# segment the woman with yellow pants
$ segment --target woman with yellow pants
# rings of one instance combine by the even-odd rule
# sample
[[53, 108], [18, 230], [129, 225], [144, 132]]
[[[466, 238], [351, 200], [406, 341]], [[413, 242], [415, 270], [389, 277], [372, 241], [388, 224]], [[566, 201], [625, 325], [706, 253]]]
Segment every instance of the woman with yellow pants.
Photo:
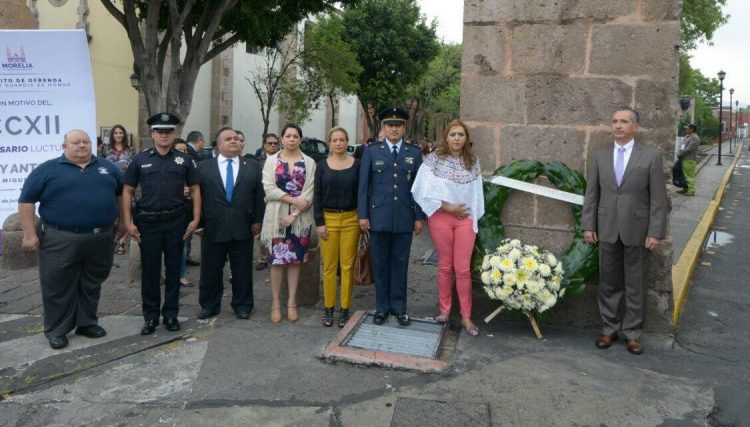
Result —
[[325, 313], [323, 319], [323, 325], [330, 328], [333, 324], [337, 289], [337, 272], [340, 266], [340, 311], [337, 324], [342, 329], [350, 318], [349, 310], [352, 298], [353, 282], [353, 266], [355, 261], [360, 230], [357, 213], [357, 192], [359, 176], [359, 160], [355, 159], [347, 154], [348, 134], [344, 128], [334, 127], [327, 133], [330, 153], [328, 158], [320, 161], [316, 169], [314, 197], [314, 216], [321, 243], [323, 270], [323, 281]]

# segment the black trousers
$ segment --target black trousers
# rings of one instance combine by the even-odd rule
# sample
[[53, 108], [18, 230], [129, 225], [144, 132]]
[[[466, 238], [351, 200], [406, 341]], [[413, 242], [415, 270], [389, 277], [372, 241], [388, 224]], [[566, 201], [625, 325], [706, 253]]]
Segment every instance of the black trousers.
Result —
[[161, 308], [161, 315], [165, 318], [176, 318], [179, 312], [180, 270], [180, 262], [184, 243], [182, 239], [187, 227], [187, 215], [183, 214], [179, 217], [171, 220], [158, 222], [147, 222], [139, 221], [138, 226], [141, 236], [141, 247], [142, 285], [141, 290], [143, 315], [145, 320], [158, 320], [160, 311], [161, 299], [160, 285], [162, 258], [164, 256], [165, 274], [164, 302]]
[[101, 291], [101, 285], [109, 275], [113, 261], [113, 229], [98, 234], [88, 233], [76, 233], [61, 231], [44, 226], [39, 226], [38, 233], [40, 244], [38, 252], [40, 281], [44, 313], [44, 333], [47, 338], [63, 336], [77, 326], [85, 326], [96, 325], [98, 321], [96, 314]]
[[199, 291], [199, 303], [202, 308], [214, 312], [219, 312], [224, 289], [223, 276], [223, 269], [227, 255], [229, 256], [231, 273], [232, 293], [231, 306], [235, 312], [242, 311], [251, 311], [254, 307], [252, 270], [253, 238], [242, 240], [233, 240], [226, 242], [209, 242], [204, 237], [201, 244], [201, 267]]

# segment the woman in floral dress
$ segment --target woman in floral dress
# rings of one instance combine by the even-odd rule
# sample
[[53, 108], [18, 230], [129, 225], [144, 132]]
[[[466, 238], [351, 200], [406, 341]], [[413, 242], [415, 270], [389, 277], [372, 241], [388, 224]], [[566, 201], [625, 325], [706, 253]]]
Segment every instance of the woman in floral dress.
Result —
[[287, 317], [290, 322], [296, 322], [298, 318], [296, 303], [296, 293], [299, 281], [301, 264], [307, 260], [307, 251], [313, 219], [312, 204], [314, 191], [315, 161], [299, 150], [303, 132], [298, 125], [288, 123], [282, 131], [283, 150], [268, 157], [263, 168], [263, 183], [266, 196], [266, 207], [260, 240], [268, 249], [268, 263], [271, 267], [271, 278], [272, 296], [271, 321], [277, 323], [281, 321], [280, 291], [285, 269], [288, 288]]

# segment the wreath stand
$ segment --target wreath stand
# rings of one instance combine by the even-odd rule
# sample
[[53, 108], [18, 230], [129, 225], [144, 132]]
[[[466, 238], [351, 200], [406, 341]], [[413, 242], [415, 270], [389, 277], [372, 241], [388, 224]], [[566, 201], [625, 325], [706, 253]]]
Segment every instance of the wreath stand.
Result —
[[[536, 336], [538, 340], [542, 340], [543, 338], [541, 331], [537, 322], [534, 316], [529, 313], [524, 313], [528, 318]], [[498, 308], [486, 317], [483, 322], [488, 323], [496, 317], [502, 311], [504, 307], [501, 306]]]

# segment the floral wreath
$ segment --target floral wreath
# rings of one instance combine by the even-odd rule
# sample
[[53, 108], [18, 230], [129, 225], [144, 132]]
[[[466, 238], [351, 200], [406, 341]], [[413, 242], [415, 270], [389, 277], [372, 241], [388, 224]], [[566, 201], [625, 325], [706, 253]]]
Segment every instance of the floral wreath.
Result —
[[[575, 224], [573, 240], [571, 244], [559, 258], [563, 265], [565, 273], [561, 286], [568, 296], [579, 294], [585, 287], [585, 283], [595, 276], [598, 270], [598, 252], [594, 246], [589, 245], [584, 241], [581, 223], [582, 205], [571, 204]], [[514, 189], [484, 181], [485, 213], [478, 223], [479, 230], [477, 236], [472, 258], [472, 267], [475, 272], [480, 271], [484, 255], [495, 250], [505, 238], [505, 231], [501, 216], [505, 201]], [[517, 161], [501, 166], [495, 170], [493, 176], [500, 176], [528, 182], [542, 175], [546, 176], [550, 182], [560, 190], [580, 195], [585, 193], [586, 183], [582, 173], [571, 169], [561, 161], [555, 161], [545, 164], [535, 160], [517, 160]]]

